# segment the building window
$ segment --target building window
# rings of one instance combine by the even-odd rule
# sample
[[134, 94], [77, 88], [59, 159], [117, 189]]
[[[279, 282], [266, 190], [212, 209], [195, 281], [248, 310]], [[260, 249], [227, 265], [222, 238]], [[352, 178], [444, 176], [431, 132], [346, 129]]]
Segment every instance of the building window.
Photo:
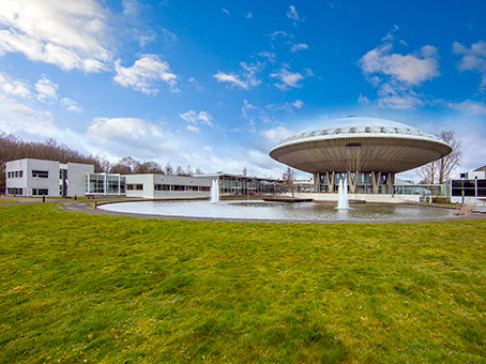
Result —
[[157, 191], [170, 191], [170, 185], [160, 184], [155, 184], [154, 186], [154, 190]]
[[11, 173], [9, 170], [7, 173], [7, 178], [11, 178]]
[[142, 191], [143, 189], [143, 184], [127, 184], [126, 187], [127, 190], [133, 190]]
[[35, 196], [41, 196], [48, 195], [48, 189], [34, 189], [36, 188], [32, 189], [32, 195]]
[[36, 170], [32, 170], [32, 177], [35, 178], [48, 178], [48, 171]]
[[19, 172], [19, 178], [22, 178], [23, 176], [23, 172], [21, 169]]
[[7, 191], [8, 194], [11, 195], [23, 195], [23, 189], [21, 188], [8, 188]]

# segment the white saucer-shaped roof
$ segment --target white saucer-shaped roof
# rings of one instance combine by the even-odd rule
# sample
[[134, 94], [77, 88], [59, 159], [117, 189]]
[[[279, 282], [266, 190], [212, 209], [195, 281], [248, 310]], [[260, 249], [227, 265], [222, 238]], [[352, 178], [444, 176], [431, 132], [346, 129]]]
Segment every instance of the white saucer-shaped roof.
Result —
[[[437, 137], [405, 124], [377, 118], [361, 117], [351, 117], [332, 121], [332, 127], [302, 133], [286, 139], [271, 150], [269, 154], [274, 159], [289, 166], [312, 173], [329, 171], [344, 172], [348, 171], [351, 155], [359, 155], [359, 172], [389, 172], [396, 173], [419, 167], [447, 155], [452, 151], [452, 147]], [[356, 161], [353, 162], [356, 167]]]

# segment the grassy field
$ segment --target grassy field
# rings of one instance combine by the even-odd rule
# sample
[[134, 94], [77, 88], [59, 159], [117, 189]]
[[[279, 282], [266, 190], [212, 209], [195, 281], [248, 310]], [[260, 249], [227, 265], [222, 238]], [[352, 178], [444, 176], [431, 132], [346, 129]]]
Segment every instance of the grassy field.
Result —
[[317, 362], [386, 363], [425, 362], [484, 363], [486, 359], [486, 220], [433, 223], [318, 225], [161, 220], [71, 213], [60, 210], [56, 203], [0, 206], [0, 363], [78, 362], [129, 363], [154, 362]]

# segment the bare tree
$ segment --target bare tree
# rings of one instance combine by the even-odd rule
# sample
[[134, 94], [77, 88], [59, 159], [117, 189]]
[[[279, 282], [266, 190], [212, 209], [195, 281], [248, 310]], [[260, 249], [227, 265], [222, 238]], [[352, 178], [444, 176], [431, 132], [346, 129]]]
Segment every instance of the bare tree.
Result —
[[284, 182], [290, 190], [292, 197], [294, 197], [294, 182], [295, 176], [293, 171], [289, 166], [286, 171], [283, 175], [282, 178], [284, 181]]
[[449, 180], [454, 168], [459, 165], [461, 158], [460, 144], [456, 138], [455, 133], [449, 130], [447, 131], [443, 131], [438, 135], [441, 139], [452, 147], [452, 152], [436, 161], [430, 163], [420, 168], [419, 174], [422, 178], [422, 183], [431, 184], [442, 184]]
[[111, 173], [128, 174], [133, 174], [139, 168], [140, 164], [141, 163], [137, 161], [133, 158], [129, 156], [128, 157], [124, 157], [116, 164], [111, 167], [110, 171]]
[[186, 175], [185, 174], [185, 173], [182, 167], [181, 166], [177, 166], [176, 170], [175, 175], [180, 176]]
[[169, 164], [171, 163], [167, 163], [165, 167], [165, 171], [166, 175], [172, 175], [173, 173], [173, 169], [171, 165]]
[[147, 161], [149, 162], [145, 162], [138, 165], [135, 170], [134, 173], [150, 173], [161, 174], [165, 174], [161, 166], [157, 163], [153, 161]]

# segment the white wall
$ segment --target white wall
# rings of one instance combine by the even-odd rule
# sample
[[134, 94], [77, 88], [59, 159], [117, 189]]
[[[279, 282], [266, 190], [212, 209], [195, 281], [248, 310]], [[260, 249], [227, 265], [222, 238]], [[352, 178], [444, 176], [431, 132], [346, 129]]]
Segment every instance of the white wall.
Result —
[[[12, 161], [6, 163], [6, 189], [7, 187], [6, 193], [8, 193], [8, 188], [22, 188], [23, 190], [22, 194], [25, 196], [27, 192], [27, 162], [26, 158], [21, 160]], [[16, 171], [22, 171], [23, 175], [22, 177], [18, 177], [16, 178], [14, 177], [8, 178], [9, 172], [14, 172]]]
[[[135, 174], [133, 175], [125, 175], [125, 193], [127, 197], [136, 197], [149, 198], [153, 198], [154, 182], [154, 174]], [[143, 184], [143, 190], [139, 191], [140, 190], [129, 190], [127, 186], [133, 184]]]
[[[60, 197], [60, 183], [59, 185], [60, 177], [60, 163], [55, 161], [50, 161], [31, 159], [27, 159], [27, 195], [32, 197], [32, 190], [35, 189], [48, 188], [48, 196], [53, 197]], [[48, 178], [44, 178], [32, 177], [32, 170], [37, 170], [48, 171]]]
[[472, 171], [468, 172], [468, 179], [486, 179], [486, 172], [484, 171]]
[[86, 175], [94, 172], [94, 167], [93, 165], [73, 163], [67, 163], [68, 177], [68, 181], [67, 196], [69, 197], [80, 196], [85, 196], [87, 189]]

